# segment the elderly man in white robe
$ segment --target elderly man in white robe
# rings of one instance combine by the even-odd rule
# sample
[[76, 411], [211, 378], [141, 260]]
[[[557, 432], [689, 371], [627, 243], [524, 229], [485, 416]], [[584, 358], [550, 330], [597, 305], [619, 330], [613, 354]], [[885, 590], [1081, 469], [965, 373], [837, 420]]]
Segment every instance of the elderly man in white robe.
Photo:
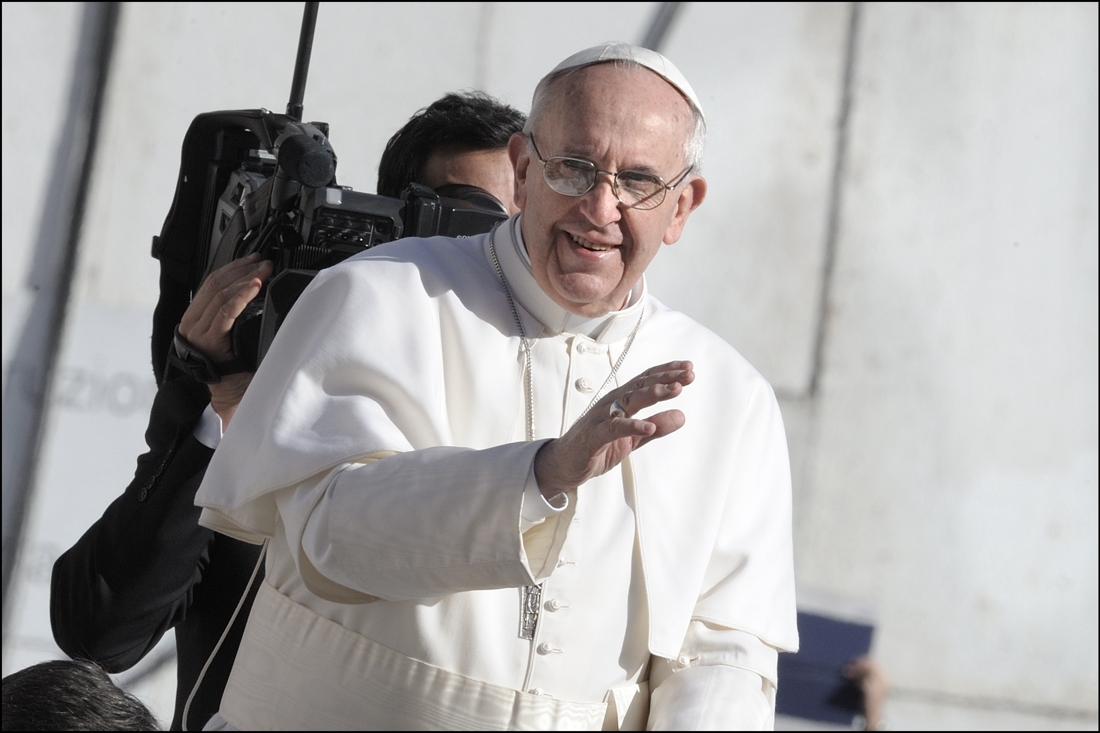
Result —
[[644, 273], [662, 244], [674, 244], [707, 190], [699, 169], [705, 124], [697, 97], [675, 65], [654, 51], [607, 43], [566, 58], [536, 89], [527, 128], [509, 146], [520, 213], [480, 238], [407, 240], [374, 248], [321, 273], [297, 302], [247, 393], [197, 494], [205, 525], [243, 539], [267, 543], [266, 580], [258, 595], [214, 727], [249, 729], [765, 729], [773, 726], [777, 652], [796, 650], [789, 464], [780, 412], [770, 386], [730, 345], [648, 293]]

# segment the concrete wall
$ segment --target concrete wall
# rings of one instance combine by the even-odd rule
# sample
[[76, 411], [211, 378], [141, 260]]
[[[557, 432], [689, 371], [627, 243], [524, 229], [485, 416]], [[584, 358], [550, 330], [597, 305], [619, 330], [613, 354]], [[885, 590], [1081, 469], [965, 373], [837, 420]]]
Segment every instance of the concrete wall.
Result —
[[882, 608], [879, 653], [909, 705], [955, 695], [1015, 701], [1018, 705], [1096, 711], [1097, 677], [1097, 6], [1027, 5], [868, 6], [864, 9], [856, 53], [851, 125], [821, 391], [816, 403], [800, 521], [798, 567], [803, 581], [874, 597]]
[[[740, 349], [776, 387], [786, 417], [795, 477], [797, 566], [800, 585], [866, 599], [879, 609], [875, 651], [894, 683], [887, 710], [892, 728], [1097, 727], [1097, 5], [687, 4], [682, 9], [663, 47], [696, 86], [709, 118], [705, 167], [711, 193], [680, 241], [660, 254], [650, 285], [665, 301], [697, 317]], [[286, 106], [302, 5], [167, 3], [123, 5], [70, 317], [4, 651], [4, 674], [55, 654], [46, 617], [48, 568], [129, 481], [151, 397], [147, 342], [157, 273], [148, 248], [171, 203], [183, 135], [194, 114], [217, 109]], [[537, 77], [571, 51], [608, 39], [641, 40], [657, 4], [322, 4], [305, 103], [306, 118], [329, 121], [342, 183], [373, 192], [377, 158], [388, 136], [415, 110], [454, 88], [482, 88], [526, 110]], [[4, 366], [19, 329], [36, 232], [49, 201], [42, 184], [69, 78], [81, 4], [6, 4], [4, 14]], [[169, 666], [141, 689], [166, 717], [172, 705]]]

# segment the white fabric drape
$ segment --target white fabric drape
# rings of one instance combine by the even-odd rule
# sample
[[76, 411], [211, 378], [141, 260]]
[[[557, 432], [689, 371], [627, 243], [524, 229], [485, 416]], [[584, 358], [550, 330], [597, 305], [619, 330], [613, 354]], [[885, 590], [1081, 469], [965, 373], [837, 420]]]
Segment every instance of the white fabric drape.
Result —
[[[273, 592], [322, 620], [419, 663], [505, 690], [579, 704], [629, 703], [623, 691], [646, 681], [652, 653], [668, 672], [646, 697], [652, 725], [725, 726], [733, 715], [749, 727], [769, 726], [775, 680], [775, 649], [796, 649], [789, 472], [781, 418], [771, 388], [732, 348], [698, 324], [658, 303], [639, 282], [626, 310], [589, 322], [563, 312], [538, 289], [524, 256], [516, 217], [496, 232], [496, 249], [529, 336], [533, 336], [536, 442], [524, 441], [523, 360], [511, 311], [487, 254], [487, 238], [410, 240], [378, 247], [320, 274], [295, 306], [220, 444], [198, 495], [205, 525], [254, 542], [271, 536], [267, 578]], [[572, 492], [566, 509], [529, 522], [531, 467], [541, 441], [562, 434], [590, 403], [644, 311], [639, 332], [616, 380], [621, 382], [652, 366], [680, 358], [694, 361], [697, 378], [674, 402], [688, 417], [684, 429], [642, 448], [619, 467]], [[534, 643], [518, 638], [519, 586], [544, 580], [544, 609]], [[265, 706], [340, 705], [337, 687], [332, 700], [254, 697]], [[235, 669], [226, 700], [250, 694], [247, 671]], [[249, 623], [240, 658], [257, 640]], [[707, 701], [736, 691], [737, 705]]]

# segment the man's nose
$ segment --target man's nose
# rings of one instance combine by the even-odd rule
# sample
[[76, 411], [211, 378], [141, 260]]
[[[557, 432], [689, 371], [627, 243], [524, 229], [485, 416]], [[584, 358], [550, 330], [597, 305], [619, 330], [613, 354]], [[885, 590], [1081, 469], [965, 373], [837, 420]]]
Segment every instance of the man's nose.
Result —
[[620, 202], [615, 188], [616, 182], [614, 175], [603, 171], [598, 171], [596, 182], [592, 189], [583, 196], [582, 201], [584, 213], [596, 226], [603, 226], [621, 219]]

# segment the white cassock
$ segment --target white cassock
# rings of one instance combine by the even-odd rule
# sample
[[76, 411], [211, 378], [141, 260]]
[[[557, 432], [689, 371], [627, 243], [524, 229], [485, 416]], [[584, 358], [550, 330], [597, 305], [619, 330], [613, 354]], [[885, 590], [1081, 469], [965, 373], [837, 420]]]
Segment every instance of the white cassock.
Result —
[[[243, 729], [434, 729], [769, 728], [773, 721], [777, 650], [796, 650], [789, 463], [781, 418], [771, 387], [738, 353], [710, 331], [651, 297], [640, 281], [625, 309], [591, 321], [572, 316], [551, 301], [534, 282], [515, 216], [494, 234], [496, 252], [533, 348], [535, 442], [525, 440], [524, 354], [515, 320], [490, 256], [490, 238], [405, 240], [373, 249], [320, 273], [296, 304], [252, 383], [206, 473], [197, 497], [204, 525], [255, 543], [270, 537], [266, 572], [222, 702], [220, 723]], [[534, 482], [533, 459], [546, 440], [563, 434], [598, 394], [636, 327], [637, 335], [609, 390], [652, 366], [686, 358], [695, 364], [696, 380], [669, 404], [687, 415], [684, 428], [639, 449], [619, 467], [571, 492], [563, 510], [545, 503]], [[535, 639], [520, 638], [522, 588], [542, 583]]]

